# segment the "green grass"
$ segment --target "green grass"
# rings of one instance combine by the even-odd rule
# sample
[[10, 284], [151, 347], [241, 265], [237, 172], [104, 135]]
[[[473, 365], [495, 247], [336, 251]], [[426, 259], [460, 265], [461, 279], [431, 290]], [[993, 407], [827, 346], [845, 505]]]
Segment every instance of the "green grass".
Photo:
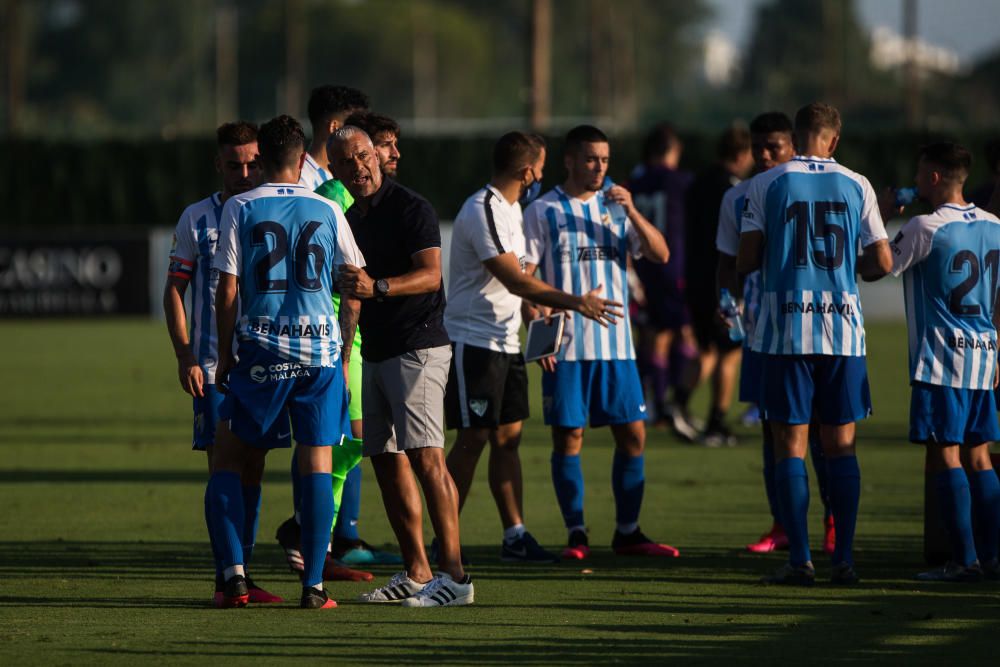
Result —
[[[936, 662], [993, 658], [1000, 586], [915, 585], [909, 577], [922, 566], [922, 453], [906, 442], [908, 393], [905, 368], [905, 332], [900, 325], [869, 326], [869, 356], [876, 415], [858, 430], [864, 487], [856, 556], [863, 584], [846, 590], [819, 584], [812, 591], [763, 588], [755, 580], [781, 563], [782, 556], [751, 556], [740, 549], [767, 526], [757, 436], [745, 430], [736, 449], [713, 450], [681, 445], [660, 430], [649, 433], [643, 526], [647, 533], [681, 548], [682, 558], [668, 562], [614, 558], [607, 547], [614, 524], [610, 484], [611, 441], [606, 430], [589, 431], [584, 455], [588, 521], [595, 553], [586, 575], [579, 564], [526, 568], [503, 566], [497, 558], [500, 527], [485, 481], [485, 460], [463, 516], [463, 540], [476, 580], [477, 605], [467, 608], [423, 610], [364, 606], [349, 602], [367, 585], [335, 583], [328, 587], [342, 607], [327, 613], [304, 613], [291, 604], [224, 611], [209, 608], [212, 575], [201, 511], [206, 471], [204, 456], [190, 451], [190, 404], [178, 387], [165, 333], [155, 322], [121, 320], [109, 322], [29, 322], [0, 324], [0, 348], [5, 351], [0, 420], [0, 663], [122, 663], [157, 657], [175, 663], [268, 661], [320, 657], [356, 663], [464, 664], [637, 662], [642, 661], [727, 662], [775, 657], [838, 661]], [[288, 452], [274, 452], [266, 475], [255, 579], [294, 601], [299, 590], [271, 536], [289, 510]], [[537, 418], [529, 422], [522, 451], [528, 526], [544, 544], [557, 548], [564, 536], [549, 478], [548, 434]], [[392, 538], [367, 464], [361, 532], [373, 543], [390, 543]], [[813, 543], [819, 534], [820, 516], [814, 490]], [[822, 555], [817, 558], [821, 578], [829, 572]]]

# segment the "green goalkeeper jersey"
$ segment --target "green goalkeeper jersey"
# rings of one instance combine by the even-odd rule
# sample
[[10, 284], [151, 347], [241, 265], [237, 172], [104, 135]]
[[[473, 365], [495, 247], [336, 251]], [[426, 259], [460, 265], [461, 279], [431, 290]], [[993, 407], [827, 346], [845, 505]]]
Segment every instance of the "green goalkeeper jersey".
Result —
[[[353, 197], [340, 180], [336, 179], [330, 179], [316, 188], [315, 193], [333, 201], [338, 204], [344, 213], [355, 202]], [[353, 343], [355, 350], [359, 352], [361, 344], [361, 339], [360, 330], [356, 331]], [[335, 292], [333, 295], [333, 300], [335, 311], [339, 317], [340, 294]]]

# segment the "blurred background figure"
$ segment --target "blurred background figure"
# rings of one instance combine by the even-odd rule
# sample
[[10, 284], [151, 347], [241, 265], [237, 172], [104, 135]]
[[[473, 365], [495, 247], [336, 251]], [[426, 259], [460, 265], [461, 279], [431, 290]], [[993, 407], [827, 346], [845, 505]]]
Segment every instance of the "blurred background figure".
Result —
[[[698, 376], [696, 344], [685, 294], [685, 195], [693, 179], [691, 174], [678, 168], [684, 146], [672, 125], [662, 122], [651, 129], [642, 143], [642, 162], [633, 170], [628, 185], [636, 207], [664, 236], [671, 251], [670, 262], [662, 264], [640, 259], [635, 261], [634, 269], [641, 286], [641, 306], [638, 318], [640, 375], [647, 395], [652, 397], [649, 413], [653, 421], [666, 421], [678, 437], [692, 443], [698, 436], [698, 427], [690, 422], [687, 403]], [[668, 398], [668, 389], [674, 389]]]
[[718, 252], [715, 245], [721, 201], [725, 192], [748, 175], [753, 165], [749, 130], [740, 125], [733, 125], [725, 130], [718, 139], [715, 162], [699, 173], [687, 193], [686, 262], [686, 295], [699, 351], [699, 383], [711, 378], [710, 409], [702, 440], [708, 446], [736, 445], [736, 441], [725, 421], [733, 396], [741, 355], [742, 342], [730, 340], [728, 329], [718, 316], [718, 299], [713, 271], [718, 261]]

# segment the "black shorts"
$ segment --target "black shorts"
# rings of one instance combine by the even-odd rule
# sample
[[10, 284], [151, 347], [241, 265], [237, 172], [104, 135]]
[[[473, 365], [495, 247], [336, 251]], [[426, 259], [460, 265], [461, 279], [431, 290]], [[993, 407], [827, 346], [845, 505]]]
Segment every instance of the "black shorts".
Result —
[[446, 391], [445, 404], [446, 425], [448, 429], [471, 428], [495, 428], [500, 425], [524, 420], [529, 417], [527, 372], [522, 353], [510, 354], [460, 343], [452, 343], [453, 352]]
[[696, 308], [692, 303], [692, 322], [695, 336], [700, 348], [704, 350], [714, 347], [724, 353], [740, 348], [742, 345], [742, 341], [731, 341], [727, 326], [720, 320], [717, 308], [713, 300], [700, 303]]

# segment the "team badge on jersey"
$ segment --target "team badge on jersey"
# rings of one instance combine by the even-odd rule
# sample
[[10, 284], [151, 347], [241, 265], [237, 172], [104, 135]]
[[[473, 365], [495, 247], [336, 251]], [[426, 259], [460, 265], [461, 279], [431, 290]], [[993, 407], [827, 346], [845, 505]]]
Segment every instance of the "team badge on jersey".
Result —
[[469, 399], [469, 407], [471, 411], [479, 417], [483, 417], [488, 409], [488, 399]]

